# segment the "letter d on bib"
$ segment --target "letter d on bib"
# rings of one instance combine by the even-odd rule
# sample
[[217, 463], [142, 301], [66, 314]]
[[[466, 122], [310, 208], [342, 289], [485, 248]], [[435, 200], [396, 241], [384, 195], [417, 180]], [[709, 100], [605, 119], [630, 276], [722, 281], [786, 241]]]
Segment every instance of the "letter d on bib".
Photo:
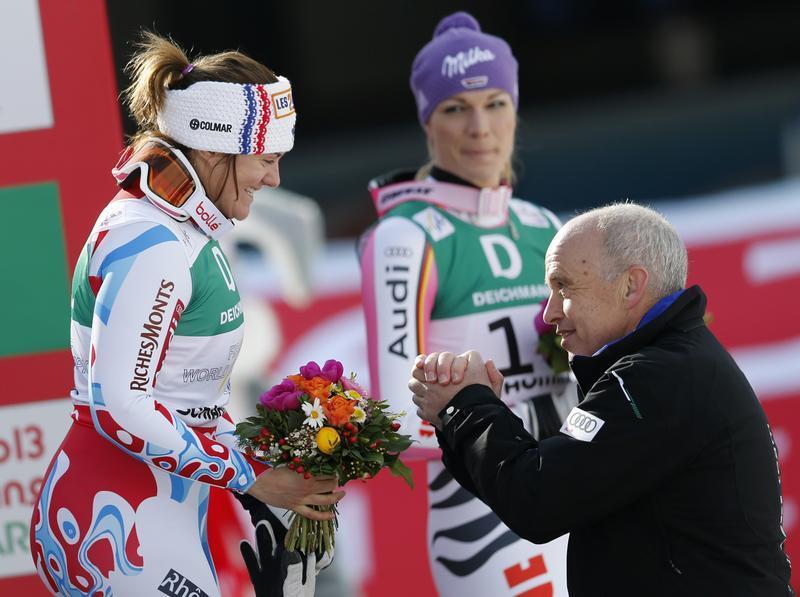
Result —
[[[496, 234], [494, 235], [485, 235], [480, 237], [480, 241], [490, 267], [495, 278], [501, 277], [514, 280], [520, 275], [522, 268], [522, 260], [519, 252], [513, 241], [505, 236]], [[498, 246], [506, 254], [508, 263], [507, 267], [503, 267], [500, 257], [497, 252]]]

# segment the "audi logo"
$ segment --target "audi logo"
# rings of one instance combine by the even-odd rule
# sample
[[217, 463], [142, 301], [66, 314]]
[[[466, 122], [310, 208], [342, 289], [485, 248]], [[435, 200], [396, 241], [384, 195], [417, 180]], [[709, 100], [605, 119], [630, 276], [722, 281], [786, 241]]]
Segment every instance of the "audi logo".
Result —
[[588, 433], [589, 433], [595, 430], [597, 426], [597, 421], [593, 418], [587, 415], [580, 413], [575, 413], [570, 416], [569, 421], [570, 425]]
[[387, 257], [411, 257], [413, 253], [410, 248], [402, 247], [388, 247], [384, 249], [384, 255]]

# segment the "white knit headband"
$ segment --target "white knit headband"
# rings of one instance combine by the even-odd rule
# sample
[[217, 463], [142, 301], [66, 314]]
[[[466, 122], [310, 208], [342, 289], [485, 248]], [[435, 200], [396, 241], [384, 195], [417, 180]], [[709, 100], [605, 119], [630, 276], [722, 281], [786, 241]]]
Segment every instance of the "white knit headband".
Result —
[[293, 148], [296, 116], [290, 82], [284, 77], [278, 77], [278, 82], [269, 84], [245, 84], [204, 81], [195, 83], [182, 90], [169, 90], [163, 108], [158, 116], [158, 125], [161, 132], [178, 142], [190, 148], [233, 154], [266, 154], [287, 152]]

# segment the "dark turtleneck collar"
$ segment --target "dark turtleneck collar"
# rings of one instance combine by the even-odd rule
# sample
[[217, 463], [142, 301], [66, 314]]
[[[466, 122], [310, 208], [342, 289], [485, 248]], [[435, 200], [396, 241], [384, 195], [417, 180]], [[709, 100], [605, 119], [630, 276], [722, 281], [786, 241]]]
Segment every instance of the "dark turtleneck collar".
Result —
[[[376, 177], [370, 182], [370, 186], [381, 188], [393, 184], [414, 180], [418, 171], [406, 169], [401, 169], [392, 171]], [[432, 166], [429, 175], [438, 182], [462, 185], [478, 189], [482, 188], [438, 166]]]
[[456, 184], [473, 187], [474, 188], [480, 188], [480, 187], [437, 166], [432, 166], [431, 168], [430, 175], [436, 180], [440, 182]]
[[705, 313], [707, 299], [700, 287], [695, 285], [686, 290], [662, 313], [650, 321], [593, 356], [575, 356], [569, 364], [575, 375], [584, 397], [607, 369], [623, 357], [632, 354], [651, 343], [668, 328], [685, 331], [704, 325], [703, 317]]

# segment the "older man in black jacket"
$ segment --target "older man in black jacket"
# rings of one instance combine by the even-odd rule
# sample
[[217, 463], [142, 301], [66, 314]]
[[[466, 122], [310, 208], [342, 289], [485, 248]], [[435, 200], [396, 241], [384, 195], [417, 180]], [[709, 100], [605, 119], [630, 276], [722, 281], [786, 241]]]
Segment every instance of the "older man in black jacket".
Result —
[[590, 211], [569, 222], [553, 240], [546, 257], [546, 274], [551, 293], [543, 318], [556, 326], [584, 398], [569, 414], [558, 436], [537, 442], [495, 394], [503, 381], [494, 365], [472, 351], [456, 357], [448, 352], [421, 356], [410, 384], [420, 416], [436, 424], [445, 466], [463, 486], [485, 501], [515, 533], [539, 544], [569, 532], [568, 585], [571, 596], [791, 596], [790, 567], [783, 550], [785, 535], [781, 526], [780, 478], [774, 442], [764, 412], [741, 370], [704, 324], [706, 298], [698, 286], [684, 290], [687, 266], [686, 249], [673, 227], [658, 213], [635, 204], [619, 204]]

